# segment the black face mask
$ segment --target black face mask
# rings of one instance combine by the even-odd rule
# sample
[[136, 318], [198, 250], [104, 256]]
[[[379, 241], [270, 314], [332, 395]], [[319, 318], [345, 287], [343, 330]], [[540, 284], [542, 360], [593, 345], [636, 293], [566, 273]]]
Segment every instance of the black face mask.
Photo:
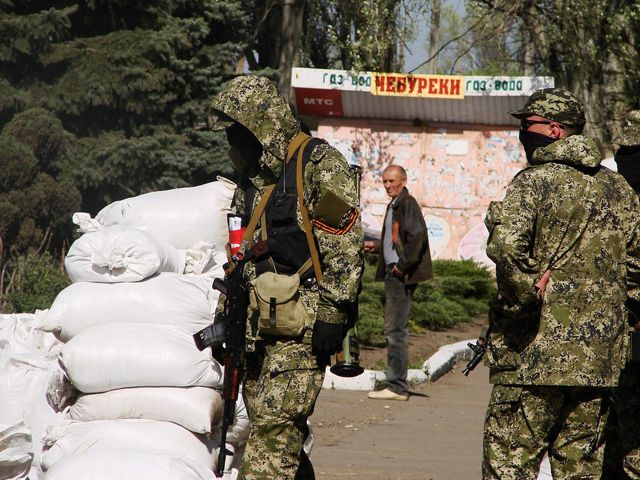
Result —
[[539, 148], [545, 147], [555, 142], [558, 139], [526, 130], [520, 130], [519, 139], [525, 150], [527, 161], [531, 163], [535, 151]]
[[[259, 159], [261, 158], [263, 151], [262, 145], [254, 135], [245, 127], [239, 123], [235, 123], [226, 129], [226, 135], [230, 146], [237, 156], [241, 157], [245, 164], [244, 173], [251, 171], [260, 171], [260, 166]], [[231, 157], [236, 164], [239, 159]], [[242, 174], [244, 172], [238, 172]]]
[[640, 193], [640, 145], [636, 145], [634, 146], [621, 146], [616, 153], [614, 157], [618, 171], [627, 181], [635, 191]]

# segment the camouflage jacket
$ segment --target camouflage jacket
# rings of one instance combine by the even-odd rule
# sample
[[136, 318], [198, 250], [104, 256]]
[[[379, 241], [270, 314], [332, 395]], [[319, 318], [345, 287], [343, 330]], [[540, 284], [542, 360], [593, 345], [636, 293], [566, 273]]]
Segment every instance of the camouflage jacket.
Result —
[[[263, 146], [263, 153], [260, 159], [261, 172], [249, 180], [259, 190], [253, 201], [253, 209], [257, 205], [267, 186], [274, 183], [283, 171], [289, 143], [300, 132], [300, 126], [285, 100], [281, 97], [273, 84], [262, 77], [247, 76], [241, 83], [232, 81], [213, 100], [212, 109], [222, 113], [245, 126], [253, 133]], [[357, 221], [345, 234], [334, 234], [313, 226], [313, 232], [317, 243], [323, 276], [321, 285], [300, 291], [309, 313], [310, 322], [306, 330], [306, 339], [310, 338], [311, 329], [316, 319], [331, 323], [343, 323], [346, 314], [345, 305], [356, 300], [363, 267], [363, 235], [359, 215]], [[343, 156], [334, 148], [325, 143], [315, 147], [303, 175], [303, 200], [313, 220], [315, 207], [328, 191], [359, 211], [359, 199], [355, 178]], [[243, 190], [238, 189], [231, 206], [235, 213], [243, 214], [245, 210]], [[254, 265], [249, 265], [244, 272], [247, 282], [255, 277]], [[261, 233], [259, 224], [254, 233], [254, 240], [259, 240]], [[301, 216], [298, 211], [298, 225], [304, 230]]]
[[[502, 203], [491, 206], [486, 222], [490, 232], [486, 253], [496, 264], [498, 295], [490, 310], [491, 344], [487, 357], [492, 383], [614, 387], [626, 358], [627, 334], [625, 300], [628, 294], [637, 298], [640, 279], [640, 206], [638, 198], [620, 175], [600, 166], [600, 153], [593, 141], [582, 136], [572, 136], [535, 151], [531, 166], [519, 173], [510, 184]], [[547, 269], [551, 274], [542, 299], [535, 284]]]

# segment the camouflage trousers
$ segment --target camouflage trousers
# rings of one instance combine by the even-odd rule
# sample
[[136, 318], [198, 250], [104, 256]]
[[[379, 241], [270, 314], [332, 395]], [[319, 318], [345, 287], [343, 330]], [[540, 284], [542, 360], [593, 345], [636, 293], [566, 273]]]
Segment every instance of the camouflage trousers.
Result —
[[604, 429], [608, 415], [610, 402], [610, 390], [605, 388], [549, 386], [518, 386], [494, 385], [485, 420], [483, 450], [483, 480], [536, 480], [543, 455], [548, 452], [554, 480], [600, 480], [604, 451]]
[[247, 353], [243, 394], [251, 425], [250, 436], [246, 446], [239, 478], [247, 480], [311, 480], [315, 478], [312, 466], [302, 449], [303, 443], [308, 431], [306, 420], [312, 413], [324, 379], [324, 367], [319, 367], [317, 359], [312, 353], [310, 345], [294, 341], [275, 341], [270, 343], [256, 342], [256, 352]]
[[613, 407], [606, 433], [607, 447], [605, 453], [604, 469], [602, 478], [640, 480], [640, 365], [629, 365], [622, 372], [618, 389], [614, 389], [613, 398]]

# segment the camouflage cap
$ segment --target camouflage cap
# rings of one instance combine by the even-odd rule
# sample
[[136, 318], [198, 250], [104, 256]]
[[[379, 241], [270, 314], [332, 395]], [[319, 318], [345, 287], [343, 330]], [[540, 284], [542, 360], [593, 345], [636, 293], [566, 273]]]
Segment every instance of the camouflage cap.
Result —
[[567, 90], [556, 88], [544, 88], [533, 93], [528, 99], [526, 104], [522, 109], [510, 112], [511, 115], [517, 118], [524, 118], [535, 115], [566, 125], [583, 127], [586, 122], [583, 104], [577, 97]]
[[631, 146], [640, 145], [640, 110], [633, 110], [626, 115], [625, 122], [621, 135], [614, 138], [613, 142], [621, 146]]

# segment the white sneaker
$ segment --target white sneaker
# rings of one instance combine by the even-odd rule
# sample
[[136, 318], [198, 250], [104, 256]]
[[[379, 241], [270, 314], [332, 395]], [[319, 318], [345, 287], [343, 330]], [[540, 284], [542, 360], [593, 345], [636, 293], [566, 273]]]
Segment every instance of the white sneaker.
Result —
[[400, 394], [394, 392], [388, 388], [377, 391], [373, 391], [368, 393], [368, 399], [388, 400], [407, 401], [409, 398], [409, 396]]

